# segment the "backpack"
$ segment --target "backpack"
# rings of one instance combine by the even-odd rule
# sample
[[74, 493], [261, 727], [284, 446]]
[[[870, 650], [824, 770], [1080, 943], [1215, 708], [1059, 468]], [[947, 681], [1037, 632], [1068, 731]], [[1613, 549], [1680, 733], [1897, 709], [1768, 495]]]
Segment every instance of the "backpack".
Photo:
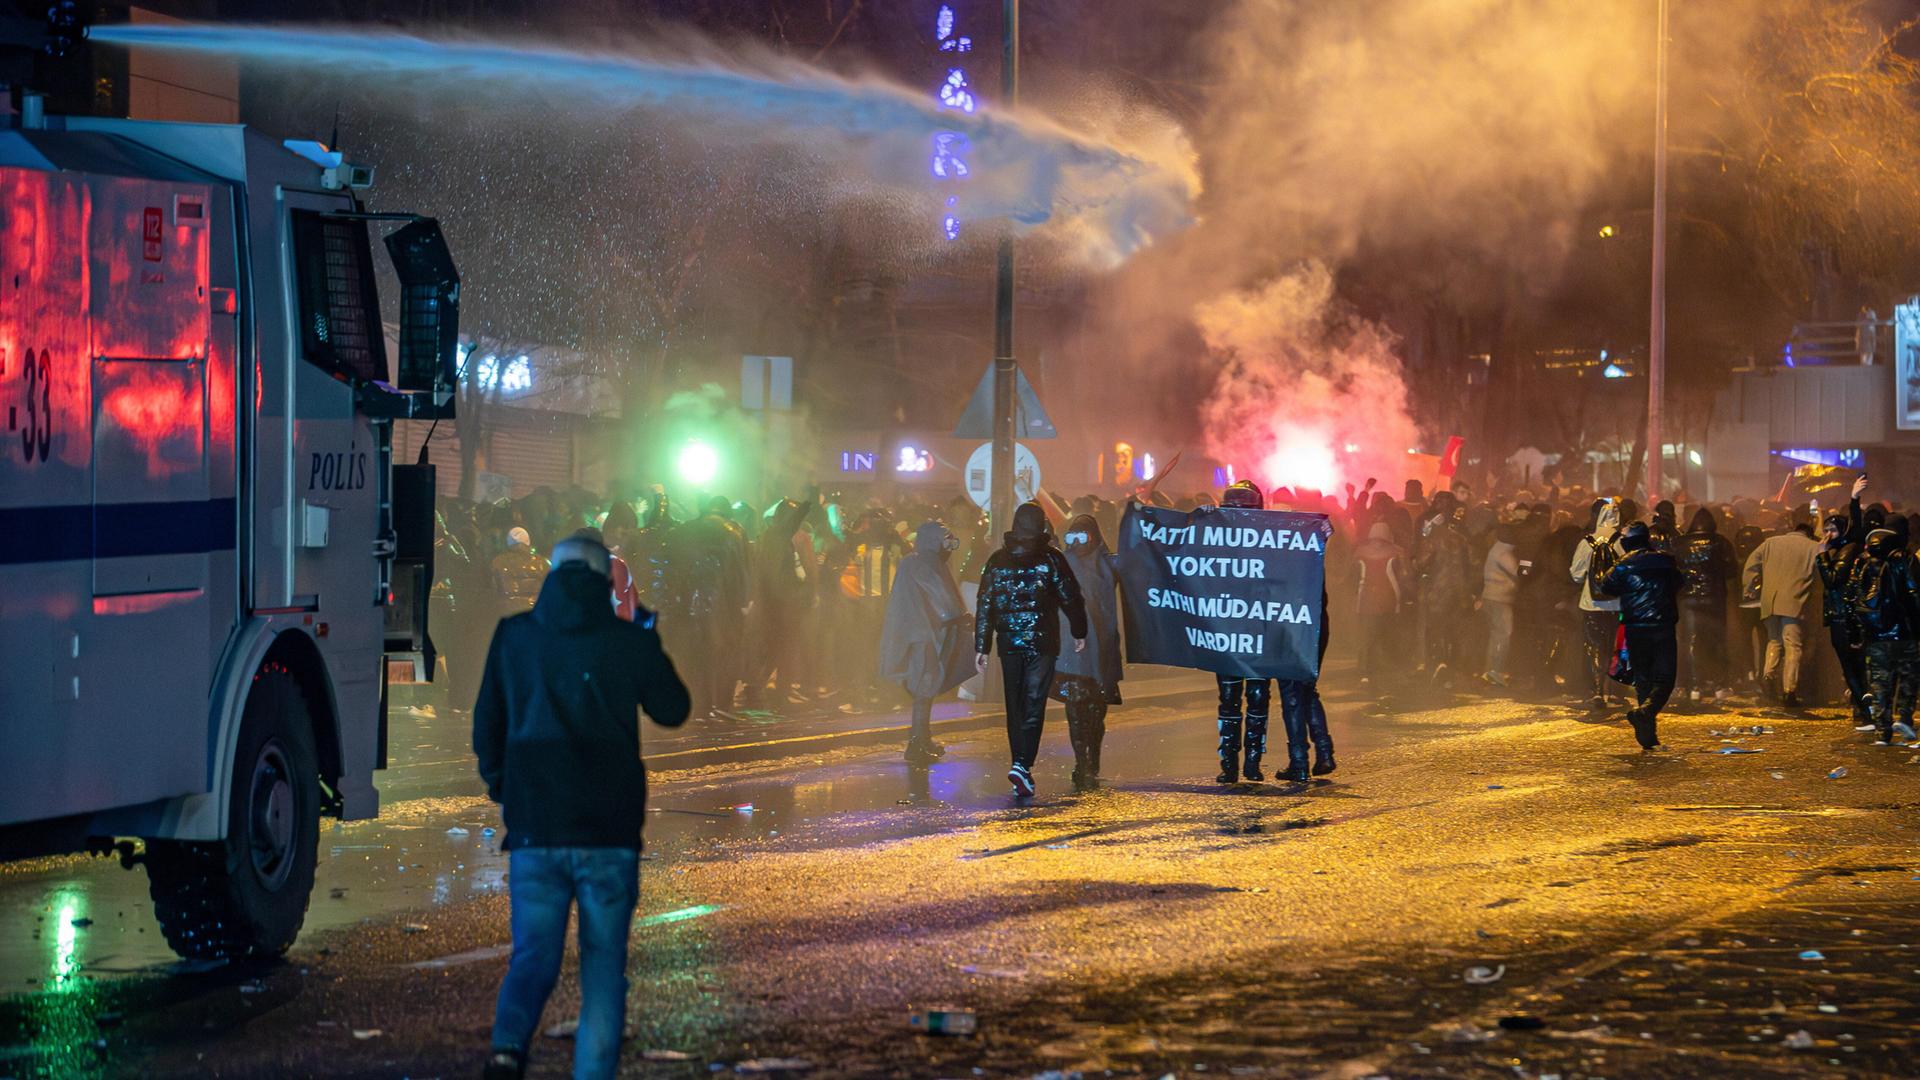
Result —
[[1600, 593], [1600, 584], [1605, 578], [1619, 563], [1621, 556], [1612, 542], [1602, 542], [1589, 535], [1584, 542], [1588, 544], [1590, 552], [1590, 560], [1587, 575], [1587, 583], [1589, 592], [1597, 597]]

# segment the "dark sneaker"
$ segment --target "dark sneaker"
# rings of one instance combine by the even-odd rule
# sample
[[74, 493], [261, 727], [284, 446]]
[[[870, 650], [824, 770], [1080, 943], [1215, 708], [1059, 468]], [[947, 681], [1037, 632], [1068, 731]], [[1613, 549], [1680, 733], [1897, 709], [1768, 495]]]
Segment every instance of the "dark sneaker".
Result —
[[1018, 797], [1031, 797], [1036, 790], [1029, 772], [1025, 767], [1016, 764], [1008, 770], [1007, 777]]
[[515, 1051], [502, 1049], [494, 1051], [489, 1057], [483, 1071], [483, 1080], [521, 1080], [525, 1073], [525, 1059], [523, 1054]]

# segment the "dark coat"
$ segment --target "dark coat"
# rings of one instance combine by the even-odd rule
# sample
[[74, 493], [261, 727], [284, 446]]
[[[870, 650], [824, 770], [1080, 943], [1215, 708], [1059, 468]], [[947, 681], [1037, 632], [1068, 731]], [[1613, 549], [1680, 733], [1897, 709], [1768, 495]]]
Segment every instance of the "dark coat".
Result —
[[532, 611], [502, 620], [494, 633], [474, 714], [473, 745], [489, 798], [501, 804], [507, 829], [506, 847], [639, 847], [644, 819], [646, 776], [640, 753], [639, 711], [666, 728], [683, 724], [690, 710], [689, 695], [646, 617], [635, 623], [620, 619], [610, 606], [608, 577], [570, 563], [549, 573]]
[[1464, 532], [1449, 518], [1440, 518], [1432, 521], [1420, 545], [1416, 561], [1420, 576], [1420, 600], [1430, 611], [1443, 612], [1456, 611], [1470, 605], [1474, 582], [1470, 545]]
[[1027, 503], [1016, 511], [1015, 530], [1005, 534], [1005, 545], [989, 558], [982, 576], [977, 605], [975, 652], [982, 655], [991, 651], [997, 634], [1000, 653], [1023, 652], [1039, 655], [1059, 654], [1059, 616], [1064, 614], [1076, 641], [1087, 636], [1087, 618], [1078, 582], [1063, 553], [1051, 545], [1039, 507]]
[[1920, 570], [1893, 531], [1881, 529], [1868, 534], [1865, 546], [1865, 554], [1856, 561], [1850, 588], [1853, 617], [1863, 642], [1908, 641], [1920, 636]]
[[1680, 602], [1690, 610], [1716, 612], [1724, 611], [1728, 586], [1738, 571], [1733, 544], [1719, 533], [1713, 512], [1703, 506], [1694, 513], [1686, 533], [1682, 535], [1673, 553], [1686, 581]]
[[[1087, 535], [1085, 543], [1068, 543], [1064, 556], [1079, 586], [1086, 613], [1087, 629], [1085, 650], [1064, 652], [1057, 663], [1056, 674], [1060, 679], [1077, 678], [1092, 681], [1107, 695], [1110, 704], [1118, 703], [1117, 687], [1124, 677], [1119, 621], [1117, 557], [1108, 550], [1097, 521], [1091, 515], [1079, 515], [1068, 524], [1065, 536]], [[1061, 613], [1059, 633], [1071, 633], [1065, 612]]]
[[969, 649], [971, 634], [966, 607], [949, 566], [950, 554], [943, 549], [948, 530], [937, 522], [926, 522], [916, 532], [914, 552], [900, 559], [892, 582], [881, 639], [878, 672], [882, 680], [900, 684], [913, 698], [933, 698], [962, 683], [972, 672]]
[[809, 505], [790, 499], [782, 499], [765, 513], [763, 529], [753, 547], [752, 583], [756, 604], [784, 612], [811, 608], [814, 598], [811, 579], [817, 568], [813, 563], [810, 551], [803, 557], [797, 537], [809, 511]]
[[1678, 622], [1677, 598], [1684, 580], [1672, 556], [1647, 548], [1626, 554], [1603, 578], [1597, 591], [1620, 600], [1620, 622], [1631, 628], [1672, 626]]

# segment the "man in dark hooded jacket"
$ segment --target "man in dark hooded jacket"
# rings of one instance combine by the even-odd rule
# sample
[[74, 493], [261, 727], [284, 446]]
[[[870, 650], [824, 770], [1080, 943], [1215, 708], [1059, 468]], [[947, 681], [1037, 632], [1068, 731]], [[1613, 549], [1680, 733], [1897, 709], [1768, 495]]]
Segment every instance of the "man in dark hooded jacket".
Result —
[[949, 564], [960, 541], [941, 523], [928, 520], [916, 529], [913, 551], [899, 561], [889, 593], [881, 641], [878, 672], [881, 679], [901, 685], [912, 699], [911, 729], [905, 752], [909, 763], [926, 764], [944, 755], [944, 750], [932, 737], [930, 727], [933, 699], [965, 681], [971, 672], [967, 666], [966, 608]]
[[1726, 686], [1727, 603], [1728, 589], [1738, 570], [1731, 541], [1720, 534], [1712, 510], [1702, 507], [1696, 510], [1672, 552], [1685, 581], [1679, 603], [1680, 618], [1679, 639], [1681, 681], [1690, 701]]
[[491, 643], [473, 720], [473, 746], [489, 798], [502, 805], [510, 861], [513, 955], [498, 997], [487, 1078], [519, 1077], [535, 1030], [561, 966], [570, 908], [579, 907], [581, 1010], [575, 1046], [575, 1076], [612, 1077], [616, 1069], [625, 1013], [628, 930], [637, 898], [646, 780], [637, 725], [640, 711], [662, 726], [680, 726], [689, 714], [689, 698], [646, 613], [632, 623], [617, 617], [610, 602], [610, 553], [595, 541], [574, 536], [555, 546], [553, 562], [532, 611], [501, 620]]
[[[1080, 513], [1068, 522], [1063, 538], [1066, 560], [1081, 590], [1088, 622], [1087, 647], [1059, 658], [1053, 691], [1064, 703], [1070, 740], [1075, 754], [1073, 781], [1077, 790], [1097, 787], [1108, 707], [1122, 703], [1118, 684], [1124, 677], [1117, 595], [1116, 557], [1107, 549], [1098, 521], [1089, 513]], [[1060, 617], [1064, 625], [1068, 616], [1063, 612]]]
[[1059, 615], [1067, 618], [1077, 651], [1085, 650], [1088, 624], [1080, 587], [1062, 552], [1053, 546], [1045, 511], [1030, 501], [1019, 506], [1003, 546], [990, 557], [983, 572], [978, 596], [975, 640], [976, 666], [983, 674], [997, 637], [1003, 675], [1008, 733], [1012, 762], [1007, 776], [1018, 796], [1031, 796], [1034, 790], [1031, 769], [1039, 748], [1046, 701], [1053, 682], [1059, 649]]

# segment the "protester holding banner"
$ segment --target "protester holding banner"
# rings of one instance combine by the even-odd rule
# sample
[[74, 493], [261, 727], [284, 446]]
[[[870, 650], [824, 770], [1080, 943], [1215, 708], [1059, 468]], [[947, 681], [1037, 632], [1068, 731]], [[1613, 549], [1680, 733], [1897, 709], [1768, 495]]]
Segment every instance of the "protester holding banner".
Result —
[[[1119, 633], [1118, 582], [1115, 556], [1109, 551], [1096, 519], [1083, 512], [1067, 522], [1063, 536], [1066, 560], [1081, 590], [1088, 623], [1087, 648], [1060, 657], [1053, 692], [1065, 705], [1069, 737], [1076, 757], [1072, 778], [1077, 791], [1097, 788], [1107, 709], [1122, 703], [1118, 685], [1125, 675]], [[1060, 617], [1063, 624], [1068, 620], [1064, 611]]]
[[1077, 652], [1086, 649], [1088, 620], [1077, 580], [1063, 553], [1052, 545], [1046, 515], [1039, 505], [1029, 502], [1018, 507], [1003, 546], [988, 559], [979, 588], [975, 641], [976, 665], [983, 674], [996, 638], [1002, 667], [1008, 734], [1012, 763], [1007, 775], [1017, 795], [1027, 797], [1034, 793], [1031, 769], [1040, 745], [1046, 701], [1053, 684], [1059, 649], [1059, 621], [1064, 614]]
[[[1317, 688], [1317, 678], [1281, 680], [1279, 687], [1283, 712], [1283, 722], [1288, 742], [1289, 764], [1281, 778], [1290, 782], [1306, 782], [1313, 776], [1322, 776], [1334, 772], [1337, 766], [1324, 706]], [[1322, 669], [1330, 635], [1325, 589], [1322, 591], [1322, 618], [1319, 624], [1318, 661]], [[1307, 748], [1309, 741], [1312, 747], [1312, 764], [1309, 772]]]
[[1223, 784], [1260, 778], [1271, 679], [1310, 680], [1318, 678], [1325, 593], [1325, 551], [1332, 527], [1326, 514], [1260, 510], [1264, 500], [1256, 486], [1243, 482], [1226, 489], [1221, 506], [1188, 513], [1134, 504], [1123, 521], [1119, 552], [1128, 661], [1187, 667], [1216, 673], [1220, 690], [1219, 734]]
[[[1216, 779], [1221, 784], [1235, 784], [1242, 778], [1255, 782], [1262, 781], [1261, 761], [1264, 754], [1270, 717], [1271, 680], [1216, 673], [1219, 707], [1217, 721], [1221, 770]], [[1218, 505], [1229, 508], [1260, 510], [1264, 508], [1264, 495], [1252, 481], [1241, 480], [1226, 488]]]

